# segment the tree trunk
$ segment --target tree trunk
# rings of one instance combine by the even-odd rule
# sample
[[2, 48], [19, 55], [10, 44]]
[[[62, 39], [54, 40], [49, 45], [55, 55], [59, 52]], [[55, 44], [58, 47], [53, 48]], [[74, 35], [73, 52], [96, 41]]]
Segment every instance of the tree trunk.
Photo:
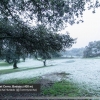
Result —
[[18, 68], [17, 65], [17, 61], [15, 60], [13, 65], [13, 69], [17, 69]]
[[46, 58], [43, 62], [44, 66], [46, 66]]
[[23, 61], [25, 62], [25, 57], [23, 57]]

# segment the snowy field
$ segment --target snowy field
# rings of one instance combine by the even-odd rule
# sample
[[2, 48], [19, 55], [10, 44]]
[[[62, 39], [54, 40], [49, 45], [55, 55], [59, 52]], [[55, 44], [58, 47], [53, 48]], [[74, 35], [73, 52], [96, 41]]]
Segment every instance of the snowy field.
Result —
[[[42, 76], [49, 73], [58, 72], [63, 72], [70, 73], [70, 74], [67, 79], [70, 81], [72, 81], [79, 84], [83, 87], [89, 90], [89, 92], [92, 92], [91, 88], [92, 89], [99, 93], [100, 91], [100, 59], [60, 59], [56, 60], [49, 60], [47, 61], [47, 65], [52, 65], [52, 66], [41, 68], [28, 70], [6, 74], [0, 76], [0, 82], [4, 82], [2, 81], [15, 78], [26, 78], [38, 76]], [[31, 59], [28, 59], [24, 62], [22, 62], [18, 64], [19, 69], [17, 70], [28, 68], [40, 67], [43, 66], [43, 62]], [[12, 66], [8, 66], [6, 67], [0, 66], [0, 70], [7, 69], [12, 69]]]

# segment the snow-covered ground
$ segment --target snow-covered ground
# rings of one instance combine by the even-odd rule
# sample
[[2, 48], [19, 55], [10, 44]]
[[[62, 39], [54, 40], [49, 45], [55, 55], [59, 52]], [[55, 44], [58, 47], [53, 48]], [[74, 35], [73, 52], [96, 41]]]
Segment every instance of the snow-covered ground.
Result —
[[[21, 69], [28, 68], [33, 68], [31, 67], [35, 68], [33, 67], [39, 67], [43, 66], [43, 61], [41, 61], [33, 59], [26, 59], [25, 62], [21, 62], [16, 65]], [[14, 67], [11, 65], [7, 66], [0, 66], [0, 70], [8, 69], [12, 69]], [[46, 61], [47, 65], [52, 65], [53, 64], [54, 65], [58, 63], [57, 61], [50, 60], [48, 61], [47, 59], [47, 63]], [[2, 62], [4, 61], [0, 62], [0, 63], [4, 63]], [[52, 63], [51, 64], [51, 62], [52, 62]], [[59, 63], [60, 63], [60, 62], [59, 61]]]
[[[81, 86], [86, 86], [86, 88], [89, 87], [91, 89], [93, 89], [97, 91], [100, 91], [100, 59], [60, 59], [56, 60], [51, 60], [47, 61], [47, 65], [54, 65], [52, 66], [42, 68], [34, 69], [24, 71], [16, 72], [8, 74], [2, 75], [0, 77], [0, 82], [4, 81], [5, 80], [16, 78], [27, 78], [31, 77], [40, 76], [50, 73], [57, 72], [63, 72], [70, 73], [68, 80], [81, 84]], [[26, 68], [38, 67], [43, 66], [43, 62], [34, 60], [32, 59], [27, 59], [26, 62], [22, 62], [18, 64], [19, 69]], [[6, 68], [1, 66], [0, 66], [0, 69], [3, 68], [1, 69]], [[7, 67], [12, 69], [12, 66], [6, 67], [7, 68]]]

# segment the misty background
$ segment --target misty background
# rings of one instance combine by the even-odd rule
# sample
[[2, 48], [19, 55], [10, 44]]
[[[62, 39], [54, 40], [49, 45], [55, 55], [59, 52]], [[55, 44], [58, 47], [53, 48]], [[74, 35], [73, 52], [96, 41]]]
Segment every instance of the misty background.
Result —
[[72, 46], [71, 49], [74, 48], [79, 48], [87, 46], [89, 42], [93, 41], [97, 41], [100, 40], [100, 8], [96, 9], [96, 13], [94, 13], [93, 15], [92, 10], [88, 10], [84, 12], [83, 17], [83, 21], [85, 22], [81, 23], [72, 25], [68, 25], [68, 26], [65, 30], [61, 31], [64, 32], [68, 31], [69, 32], [71, 37], [76, 38], [77, 38], [77, 43]]

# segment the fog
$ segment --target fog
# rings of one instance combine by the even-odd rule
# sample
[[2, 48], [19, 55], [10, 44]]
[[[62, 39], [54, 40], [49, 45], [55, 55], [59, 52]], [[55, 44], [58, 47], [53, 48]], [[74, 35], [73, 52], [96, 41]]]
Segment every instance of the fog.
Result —
[[72, 48], [78, 48], [87, 46], [89, 42], [93, 41], [97, 41], [100, 40], [100, 8], [97, 8], [96, 11], [96, 13], [92, 13], [92, 10], [88, 10], [84, 12], [83, 17], [84, 22], [83, 23], [75, 24], [71, 26], [72, 25], [68, 25], [68, 27], [64, 30], [61, 32], [65, 33], [63, 32], [68, 31], [70, 33], [71, 37], [76, 38], [77, 38], [77, 43], [72, 46]]

